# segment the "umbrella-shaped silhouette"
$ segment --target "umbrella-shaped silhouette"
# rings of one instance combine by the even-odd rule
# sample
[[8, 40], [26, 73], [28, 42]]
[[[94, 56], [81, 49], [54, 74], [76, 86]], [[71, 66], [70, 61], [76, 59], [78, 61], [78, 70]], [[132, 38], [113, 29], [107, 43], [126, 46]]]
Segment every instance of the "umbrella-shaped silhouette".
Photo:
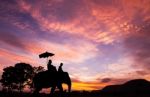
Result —
[[39, 58], [47, 58], [51, 56], [55, 56], [54, 55], [53, 53], [50, 53], [46, 51], [46, 52], [39, 55]]
[[46, 52], [43, 53], [39, 55], [39, 58], [47, 58], [47, 63], [48, 61], [48, 57], [54, 56], [56, 54], [51, 53], [46, 51]]

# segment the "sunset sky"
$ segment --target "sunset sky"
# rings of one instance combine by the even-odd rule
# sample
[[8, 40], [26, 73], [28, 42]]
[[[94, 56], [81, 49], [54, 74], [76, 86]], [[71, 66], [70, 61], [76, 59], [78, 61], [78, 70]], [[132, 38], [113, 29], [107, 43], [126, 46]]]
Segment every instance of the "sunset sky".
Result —
[[73, 90], [93, 90], [100, 89], [107, 85], [114, 84], [118, 84], [122, 83], [131, 79], [144, 78], [150, 81], [150, 0], [0, 0], [0, 74], [2, 76], [3, 68], [8, 66], [12, 66], [16, 63], [21, 62], [25, 62], [30, 64], [34, 66], [38, 66], [40, 65], [46, 68], [46, 59], [40, 59], [38, 55], [46, 51], [51, 52], [55, 54], [55, 56], [51, 57], [53, 63], [57, 68], [61, 62], [64, 63], [63, 69], [69, 73], [73, 83]]

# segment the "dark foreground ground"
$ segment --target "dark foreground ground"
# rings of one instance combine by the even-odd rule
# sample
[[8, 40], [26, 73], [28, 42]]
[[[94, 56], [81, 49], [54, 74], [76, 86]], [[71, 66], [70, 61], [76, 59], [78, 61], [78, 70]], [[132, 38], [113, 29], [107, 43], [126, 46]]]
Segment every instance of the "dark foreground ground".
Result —
[[[82, 91], [74, 91], [68, 94], [69, 93], [64, 93], [64, 96], [62, 97], [145, 97], [150, 97], [150, 82], [144, 79], [134, 79], [136, 80], [131, 80], [123, 84], [117, 85], [111, 85], [107, 86], [100, 90], [93, 90], [92, 92]], [[31, 94], [33, 93], [26, 93], [10, 92], [1, 92], [0, 90], [0, 97], [50, 97], [50, 95], [41, 93], [42, 94], [36, 95]], [[55, 94], [51, 97], [61, 97], [63, 96], [61, 96], [59, 92], [55, 92]]]
[[[134, 94], [104, 94], [92, 92], [73, 92], [69, 94], [65, 94], [63, 97], [150, 97], [150, 94], [136, 94], [138, 95]], [[17, 92], [9, 93], [11, 92], [7, 93], [9, 92], [5, 93], [7, 92], [3, 93], [5, 92], [0, 92], [0, 97], [49, 97], [51, 96], [50, 95], [42, 93], [38, 95], [34, 95], [30, 93], [18, 93]], [[51, 97], [60, 97], [62, 96], [58, 93], [56, 93], [52, 96]]]

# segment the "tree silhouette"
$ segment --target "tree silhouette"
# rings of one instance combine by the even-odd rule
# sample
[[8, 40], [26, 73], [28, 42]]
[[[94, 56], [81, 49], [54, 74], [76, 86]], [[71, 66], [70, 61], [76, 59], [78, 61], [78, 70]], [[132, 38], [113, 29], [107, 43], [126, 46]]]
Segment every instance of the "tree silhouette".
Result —
[[10, 92], [12, 89], [15, 82], [16, 84], [16, 79], [17, 75], [16, 77], [16, 71], [14, 67], [10, 66], [3, 69], [4, 72], [3, 72], [1, 81], [3, 88], [8, 89]]
[[28, 82], [29, 81], [31, 80], [33, 76], [32, 77], [33, 71], [33, 69], [31, 65], [26, 63], [17, 63], [16, 65], [15, 63], [16, 74], [17, 72], [16, 76], [17, 74], [16, 82], [18, 85], [20, 91], [21, 93], [22, 89]]
[[11, 90], [15, 88], [19, 90], [21, 92], [25, 85], [27, 85], [28, 81], [31, 81], [33, 77], [32, 74], [34, 74], [34, 72], [33, 68], [30, 64], [24, 63], [16, 63], [14, 67], [12, 66], [7, 67], [3, 69], [4, 73], [3, 71], [1, 82], [4, 88], [9, 89], [7, 90]]
[[40, 72], [45, 71], [44, 67], [40, 66], [36, 67], [33, 67], [34, 74], [36, 74]]
[[15, 66], [10, 66], [3, 69], [3, 72], [2, 77], [0, 81], [2, 83], [3, 89], [10, 91], [13, 91], [11, 90], [16, 89], [20, 91], [21, 92], [25, 85], [26, 87], [26, 85], [30, 86], [31, 90], [33, 88], [32, 85], [32, 80], [35, 75], [36, 74], [40, 72], [45, 71], [44, 67], [40, 66], [36, 67], [32, 67], [30, 64], [24, 63], [16, 63]]

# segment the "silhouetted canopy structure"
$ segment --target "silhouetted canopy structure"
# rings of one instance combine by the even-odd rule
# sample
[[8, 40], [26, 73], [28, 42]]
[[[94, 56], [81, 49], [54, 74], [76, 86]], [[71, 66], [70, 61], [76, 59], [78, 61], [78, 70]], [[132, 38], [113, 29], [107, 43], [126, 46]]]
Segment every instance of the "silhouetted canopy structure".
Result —
[[46, 52], [39, 55], [39, 58], [47, 58], [51, 56], [54, 56], [54, 54], [46, 51]]
[[4, 73], [3, 71], [1, 82], [2, 82], [3, 87], [7, 88], [8, 86], [8, 90], [17, 89], [21, 92], [22, 90], [33, 77], [32, 74], [33, 76], [34, 71], [33, 67], [29, 64], [25, 63], [16, 63], [15, 66], [10, 66], [3, 69]]

